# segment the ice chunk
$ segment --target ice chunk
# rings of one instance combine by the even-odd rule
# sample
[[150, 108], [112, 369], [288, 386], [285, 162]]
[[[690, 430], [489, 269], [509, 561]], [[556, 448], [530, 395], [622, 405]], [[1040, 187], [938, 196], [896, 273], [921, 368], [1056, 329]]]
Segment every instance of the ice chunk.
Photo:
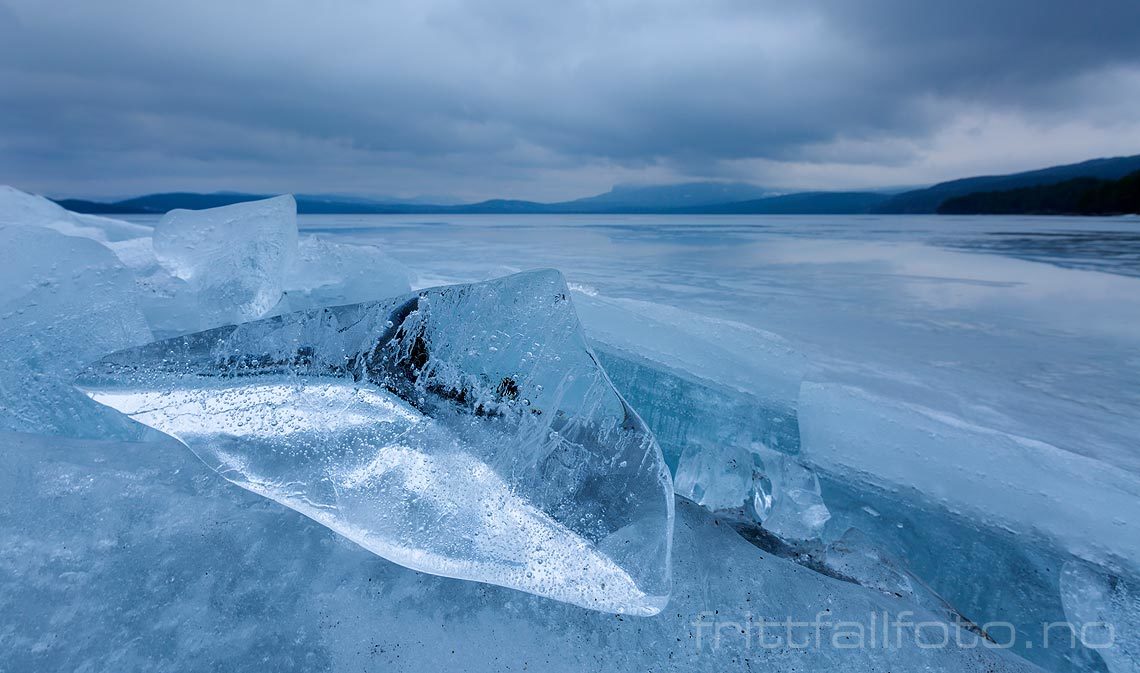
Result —
[[0, 185], [0, 225], [37, 226], [52, 229], [66, 235], [88, 238], [102, 243], [149, 235], [150, 228], [105, 217], [72, 213], [46, 198], [26, 193], [8, 186]]
[[1134, 567], [1140, 557], [1140, 480], [1134, 475], [1094, 459], [1064, 451], [1048, 444], [974, 425], [951, 416], [899, 400], [874, 396], [855, 388], [832, 384], [804, 383], [799, 404], [800, 431], [804, 456], [813, 465], [866, 489], [913, 490], [953, 512], [992, 527], [1004, 527], [1019, 534], [1044, 534], [1070, 553], [1097, 563], [1120, 562]]
[[159, 338], [197, 331], [204, 327], [199, 311], [199, 298], [188, 282], [174, 275], [160, 263], [154, 249], [152, 237], [146, 236], [106, 244], [132, 273], [140, 306], [155, 337]]
[[377, 300], [404, 294], [410, 290], [408, 270], [376, 246], [333, 243], [310, 235], [301, 241], [297, 257], [288, 274], [285, 282], [286, 296], [281, 312]]
[[706, 381], [715, 381], [753, 396], [794, 407], [806, 362], [786, 341], [779, 336], [742, 323], [702, 315], [663, 304], [631, 299], [607, 297], [591, 291], [575, 292], [575, 303], [581, 306], [582, 322], [590, 338], [610, 347], [643, 357], [677, 371], [685, 372]]
[[652, 302], [607, 297], [580, 285], [574, 296], [587, 335], [615, 385], [644, 418], [662, 446], [667, 462], [675, 470], [682, 454], [700, 451], [724, 454], [707, 458], [728, 465], [741, 451], [757, 443], [786, 452], [798, 451], [795, 403], [807, 361], [778, 336], [741, 323], [714, 318]]
[[[551, 673], [655, 671], [665, 673], [703, 671], [923, 671], [929, 673], [1004, 673], [1040, 671], [1030, 664], [964, 636], [961, 647], [954, 627], [944, 648], [936, 618], [899, 599], [819, 575], [758, 550], [699, 507], [678, 499], [675, 544], [675, 587], [669, 608], [650, 618], [625, 619], [496, 587], [421, 574], [377, 559], [291, 511], [261, 505], [258, 498], [207, 476], [205, 468], [174, 443], [57, 442], [27, 435], [0, 435], [0, 613], [12, 617], [3, 622], [4, 665], [12, 671], [99, 670], [373, 670], [482, 672], [536, 670]], [[884, 616], [906, 622], [896, 639]], [[916, 641], [916, 624], [927, 621], [922, 645]]]
[[[967, 515], [966, 511], [952, 511], [913, 488], [878, 488], [862, 477], [833, 476], [822, 470], [818, 473], [831, 517], [822, 537], [830, 542], [851, 527], [858, 528], [886, 563], [913, 575], [910, 582], [917, 588], [918, 580], [952, 607], [953, 612], [978, 625], [991, 629], [997, 640], [1004, 640], [1011, 623], [1017, 634], [1041, 634], [1042, 625], [1066, 620], [1058, 591], [1057, 572], [1071, 556], [1039, 535], [1005, 527], [1003, 519]], [[1048, 648], [1042, 647], [1040, 638], [1019, 637], [1011, 650], [1048, 670], [1098, 672], [1104, 670], [1096, 654], [1077, 643], [1072, 643], [1058, 630]], [[991, 622], [1003, 623], [995, 628], [984, 626]], [[921, 590], [914, 595], [921, 602]]]
[[1097, 652], [1104, 661], [1110, 673], [1140, 673], [1140, 586], [1108, 572], [1078, 561], [1070, 561], [1063, 566], [1060, 578], [1061, 597], [1071, 632], [1050, 634], [1056, 638], [1074, 637], [1086, 647]]
[[286, 196], [198, 211], [172, 210], [163, 217], [154, 231], [154, 251], [160, 263], [175, 276], [186, 281], [196, 298], [203, 327], [246, 321], [264, 316], [280, 301], [287, 272], [297, 252], [296, 203], [292, 196]]
[[676, 492], [715, 512], [734, 513], [763, 525], [765, 529], [787, 543], [817, 539], [830, 516], [821, 494], [820, 483], [814, 472], [790, 456], [755, 444], [749, 449], [728, 445], [711, 450], [694, 445], [686, 449], [679, 462], [674, 482]]
[[[1068, 452], [1048, 444], [965, 422], [957, 417], [895, 398], [871, 394], [857, 388], [829, 383], [804, 383], [799, 407], [803, 458], [819, 472], [834, 521], [862, 528], [875, 542], [906, 561], [909, 568], [968, 618], [981, 625], [989, 621], [1012, 622], [1021, 634], [1064, 619], [1057, 587], [1057, 568], [1074, 556], [1118, 569], [1120, 576], [1136, 577], [1140, 539], [1135, 528], [1140, 517], [1140, 484], [1133, 474], [1094, 459]], [[1032, 647], [1022, 638], [1014, 645], [1023, 655], [1051, 669], [1101, 670], [1099, 663], [1086, 663], [1095, 653], [1058, 635], [1050, 647]], [[870, 505], [876, 516], [862, 511]]]
[[819, 480], [814, 472], [791, 456], [757, 446], [754, 450], [756, 467], [754, 476], [751, 509], [753, 516], [767, 530], [786, 541], [804, 541], [818, 538], [824, 526], [830, 518], [830, 513], [822, 498]]
[[[309, 236], [300, 242], [297, 254], [283, 281], [283, 297], [272, 309], [271, 314], [280, 314], [303, 309], [346, 304], [391, 297], [407, 293], [410, 288], [407, 269], [374, 246], [333, 243]], [[209, 311], [209, 297], [200, 297], [191, 283], [176, 275], [159, 261], [150, 238], [140, 238], [108, 244], [135, 274], [145, 314], [157, 336], [172, 336], [214, 326], [227, 321]], [[203, 305], [207, 309], [205, 318], [201, 316]]]
[[57, 204], [45, 198], [18, 190], [4, 184], [0, 189], [0, 225], [33, 225], [53, 228], [57, 226], [78, 225], [71, 213]]
[[[285, 196], [250, 207], [251, 203], [205, 211], [175, 211], [153, 239], [150, 228], [92, 216], [92, 228], [84, 229], [78, 215], [68, 213], [49, 201], [24, 195], [47, 214], [40, 217], [71, 217], [68, 231], [86, 231], [109, 247], [134, 274], [140, 303], [155, 335], [171, 336], [240, 321], [307, 308], [355, 303], [400, 295], [409, 291], [408, 270], [374, 246], [333, 243], [313, 237], [301, 241], [295, 253], [289, 253], [289, 243], [264, 245], [278, 239], [287, 239], [292, 215]], [[217, 244], [224, 247], [217, 260], [210, 258], [211, 235], [221, 237]], [[280, 281], [276, 280], [282, 266], [288, 264]], [[242, 297], [253, 298], [241, 308]], [[168, 250], [161, 256], [155, 246]]]
[[672, 486], [656, 442], [639, 418], [617, 393], [587, 347], [560, 273], [540, 270], [485, 283], [431, 289], [392, 300], [301, 312], [152, 344], [107, 357], [82, 375], [79, 385], [95, 399], [181, 440], [226, 478], [310, 516], [383, 557], [425, 572], [503, 585], [595, 609], [646, 615], [661, 610], [669, 594]]
[[842, 536], [825, 547], [820, 560], [828, 572], [870, 588], [905, 599], [937, 614], [943, 614], [951, 621], [976, 630], [977, 626], [969, 622], [944, 599], [930, 588], [899, 561], [875, 544], [864, 532], [851, 527]]
[[715, 451], [695, 445], [688, 445], [680, 458], [674, 479], [675, 492], [713, 511], [725, 511], [743, 508], [753, 491], [753, 454], [746, 449], [732, 445], [727, 445]]
[[0, 369], [0, 428], [89, 436], [107, 434], [121, 437], [130, 425], [76, 393], [69, 383], [79, 367], [104, 353], [150, 341], [150, 332], [133, 297], [134, 287], [129, 274], [107, 248], [91, 240], [63, 235], [49, 228], [34, 226], [0, 225], [0, 250], [4, 259], [0, 267], [0, 351], [4, 365]]

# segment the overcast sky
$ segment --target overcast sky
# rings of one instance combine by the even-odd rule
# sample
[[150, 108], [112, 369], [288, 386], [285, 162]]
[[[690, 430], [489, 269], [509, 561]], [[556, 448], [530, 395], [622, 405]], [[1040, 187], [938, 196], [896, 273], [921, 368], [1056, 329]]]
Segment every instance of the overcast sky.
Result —
[[614, 183], [654, 183], [708, 179], [741, 180], [781, 189], [839, 189], [918, 184], [967, 175], [1024, 169], [1100, 156], [1140, 153], [1140, 0], [778, 0], [513, 0], [384, 2], [371, 0], [0, 0], [0, 182], [51, 195], [109, 197], [168, 190], [227, 190], [564, 199], [605, 191]]

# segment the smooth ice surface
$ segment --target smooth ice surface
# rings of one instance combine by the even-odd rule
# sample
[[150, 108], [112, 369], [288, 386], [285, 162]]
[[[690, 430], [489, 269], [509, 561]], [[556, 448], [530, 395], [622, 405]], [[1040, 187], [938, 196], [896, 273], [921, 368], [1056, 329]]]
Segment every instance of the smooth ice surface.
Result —
[[109, 250], [91, 239], [64, 235], [50, 228], [26, 224], [0, 224], [0, 362], [0, 428], [31, 432], [58, 433], [91, 437], [123, 437], [135, 434], [123, 419], [90, 402], [72, 388], [70, 381], [79, 367], [107, 352], [150, 341], [150, 332], [132, 295], [133, 285], [129, 274]]
[[78, 384], [96, 400], [181, 440], [226, 478], [310, 516], [383, 557], [426, 572], [503, 585], [595, 609], [644, 615], [657, 613], [668, 599], [672, 504], [672, 484], [653, 437], [612, 386], [587, 347], [560, 273], [541, 270], [481, 284], [435, 288], [392, 300], [302, 312], [178, 338], [111, 355], [84, 373]]
[[172, 210], [159, 221], [154, 231], [153, 248], [158, 260], [171, 274], [187, 283], [197, 302], [197, 312], [206, 327], [246, 321], [264, 316], [281, 300], [287, 273], [297, 252], [296, 202], [292, 196], [286, 195], [269, 199], [204, 210]]
[[[870, 640], [885, 611], [892, 616], [914, 608], [903, 600], [822, 576], [763, 552], [741, 539], [729, 526], [683, 500], [678, 500], [675, 543], [675, 589], [669, 607], [652, 618], [622, 618], [493, 586], [421, 574], [377, 558], [309, 520], [219, 480], [176, 443], [128, 443], [68, 441], [0, 433], [0, 614], [6, 615], [0, 637], [4, 665], [12, 670], [244, 670], [488, 672], [535, 670], [547, 672], [714, 671], [926, 671], [932, 673], [1014, 673], [1040, 670], [1010, 654], [979, 645], [972, 648], [917, 648], [913, 627], [905, 628], [898, 646], [883, 646], [881, 632]], [[822, 627], [795, 627], [795, 645], [783, 641], [785, 620], [810, 624], [819, 617]], [[767, 628], [763, 647], [756, 633], [761, 621], [781, 624]], [[863, 647], [857, 647], [857, 631], [839, 621], [863, 625]], [[733, 626], [749, 624], [750, 642]], [[919, 609], [913, 620], [939, 619]]]
[[[1140, 430], [1140, 294], [1140, 218], [740, 216], [401, 216], [303, 216], [301, 228], [346, 241], [376, 243], [421, 276], [455, 282], [479, 279], [507, 264], [563, 268], [572, 287], [584, 288], [602, 300], [629, 299], [655, 304], [777, 335], [828, 379], [949, 413], [969, 423], [1034, 439], [1140, 473], [1134, 439]], [[595, 329], [583, 304], [583, 323], [590, 337]]]

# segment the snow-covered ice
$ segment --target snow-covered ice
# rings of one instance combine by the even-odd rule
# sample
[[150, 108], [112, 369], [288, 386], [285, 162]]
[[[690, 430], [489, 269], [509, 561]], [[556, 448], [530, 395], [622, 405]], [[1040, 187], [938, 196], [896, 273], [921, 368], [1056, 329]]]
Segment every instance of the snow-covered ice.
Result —
[[96, 400], [181, 440], [228, 479], [312, 517], [380, 555], [421, 571], [509, 586], [595, 609], [651, 615], [663, 608], [669, 593], [669, 553], [672, 530], [672, 485], [660, 451], [642, 421], [613, 388], [584, 341], [565, 283], [558, 271], [524, 273], [492, 282], [430, 289], [386, 301], [302, 312], [164, 341], [109, 356], [83, 374], [78, 384]]

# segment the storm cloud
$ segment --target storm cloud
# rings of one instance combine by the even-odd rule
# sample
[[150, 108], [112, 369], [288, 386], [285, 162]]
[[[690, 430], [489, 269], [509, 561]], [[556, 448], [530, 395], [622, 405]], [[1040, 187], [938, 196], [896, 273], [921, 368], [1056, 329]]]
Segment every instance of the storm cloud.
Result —
[[115, 196], [171, 189], [283, 191], [560, 199], [606, 190], [612, 183], [712, 179], [748, 180], [778, 188], [844, 188], [914, 184], [973, 173], [1013, 170], [1104, 155], [1140, 153], [1140, 4], [1133, 0], [1024, 0], [712, 1], [638, 0], [566, 2], [419, 0], [413, 2], [307, 1], [0, 0], [0, 182], [55, 195]]

